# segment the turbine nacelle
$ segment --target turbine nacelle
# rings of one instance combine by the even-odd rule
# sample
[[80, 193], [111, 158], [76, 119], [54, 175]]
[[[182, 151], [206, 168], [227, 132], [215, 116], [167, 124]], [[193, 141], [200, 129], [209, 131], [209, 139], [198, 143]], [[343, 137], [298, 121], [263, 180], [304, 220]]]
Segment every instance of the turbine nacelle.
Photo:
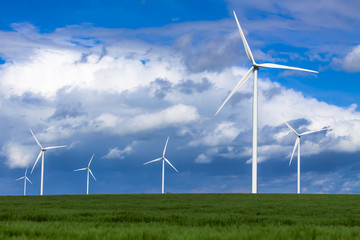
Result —
[[51, 149], [62, 148], [67, 147], [66, 145], [64, 146], [58, 146], [44, 147], [46, 148], [42, 147], [42, 146], [31, 129], [30, 130], [30, 131], [32, 135], [40, 149], [40, 152], [35, 162], [31, 171], [31, 175], [38, 161], [43, 154], [44, 156], [44, 152]]
[[179, 171], [171, 164], [169, 160], [165, 158], [166, 149], [168, 144], [169, 138], [168, 136], [163, 152], [163, 156], [159, 158], [149, 161], [143, 164], [144, 165], [154, 162], [160, 161], [162, 160], [166, 162], [177, 172]]

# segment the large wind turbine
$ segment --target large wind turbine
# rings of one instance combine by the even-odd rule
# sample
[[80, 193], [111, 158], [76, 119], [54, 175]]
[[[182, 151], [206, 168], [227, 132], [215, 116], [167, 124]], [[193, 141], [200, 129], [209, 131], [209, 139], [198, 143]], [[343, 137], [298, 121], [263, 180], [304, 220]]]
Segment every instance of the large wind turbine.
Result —
[[37, 163], [40, 158], [40, 156], [42, 157], [41, 168], [41, 180], [40, 195], [43, 195], [43, 184], [44, 166], [44, 154], [46, 150], [54, 149], [59, 148], [68, 147], [66, 146], [58, 146], [46, 147], [42, 147], [42, 146], [31, 129], [30, 130], [30, 131], [34, 138], [37, 144], [40, 148], [40, 153], [39, 153], [37, 158], [33, 166], [31, 173], [31, 175]]
[[93, 154], [89, 162], [87, 167], [85, 168], [77, 169], [73, 171], [78, 171], [87, 170], [87, 189], [86, 194], [89, 194], [89, 173], [91, 174], [95, 181], [96, 181], [96, 179], [92, 172], [90, 168], [90, 165], [93, 159], [94, 155], [95, 154]]
[[252, 154], [252, 193], [257, 193], [257, 130], [258, 114], [257, 79], [257, 73], [260, 68], [269, 68], [282, 69], [303, 71], [315, 73], [319, 73], [316, 71], [301, 68], [286, 66], [277, 64], [269, 63], [264, 63], [260, 64], [256, 63], [253, 56], [240, 25], [234, 10], [234, 15], [242, 40], [246, 53], [248, 57], [252, 63], [252, 66], [242, 78], [235, 87], [229, 95], [225, 100], [218, 110], [215, 115], [217, 115], [226, 103], [231, 97], [249, 78], [252, 72], [254, 72], [253, 97], [253, 131]]
[[26, 182], [29, 181], [32, 185], [32, 183], [28, 177], [27, 178], [27, 174], [28, 166], [25, 171], [25, 175], [24, 176], [17, 179], [15, 180], [17, 181], [23, 179], [24, 179], [24, 197], [26, 194]]
[[295, 143], [290, 160], [289, 165], [290, 167], [296, 148], [297, 147], [298, 147], [297, 164], [297, 192], [299, 195], [300, 191], [300, 140], [301, 136], [321, 131], [328, 130], [327, 128], [321, 129], [320, 130], [308, 131], [301, 134], [297, 133], [286, 121], [284, 121], [285, 123], [289, 128], [297, 137]]
[[169, 137], [168, 137], [164, 148], [162, 157], [161, 158], [157, 158], [157, 159], [144, 163], [144, 165], [154, 162], [162, 160], [162, 194], [164, 194], [164, 167], [165, 161], [177, 172], [179, 171], [171, 164], [169, 160], [165, 158], [165, 154], [167, 146], [169, 139]]

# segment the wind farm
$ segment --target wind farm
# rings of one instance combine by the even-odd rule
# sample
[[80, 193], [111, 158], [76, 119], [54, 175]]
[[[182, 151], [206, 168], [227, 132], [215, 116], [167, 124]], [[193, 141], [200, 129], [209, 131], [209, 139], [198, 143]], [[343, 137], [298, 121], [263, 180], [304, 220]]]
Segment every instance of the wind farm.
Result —
[[[357, 189], [356, 185], [349, 187], [350, 180], [343, 176], [334, 189], [329, 189], [304, 176], [317, 175], [324, 181], [337, 181], [328, 170], [324, 176], [318, 166], [306, 167], [308, 162], [321, 163], [327, 154], [351, 154], [351, 164], [356, 164], [355, 156], [358, 151], [357, 137], [351, 129], [357, 129], [358, 117], [355, 101], [335, 104], [329, 93], [318, 93], [327, 90], [331, 84], [324, 84], [330, 69], [323, 65], [327, 55], [319, 51], [319, 39], [307, 31], [314, 25], [307, 22], [306, 28], [299, 22], [265, 18], [257, 21], [247, 15], [244, 7], [229, 7], [222, 21], [214, 20], [218, 25], [200, 23], [201, 27], [193, 29], [194, 35], [190, 34], [190, 24], [185, 26], [177, 23], [169, 27], [169, 39], [152, 28], [149, 35], [141, 30], [130, 39], [113, 29], [108, 34], [100, 33], [100, 29], [94, 29], [94, 36], [89, 36], [90, 32], [74, 35], [73, 29], [66, 28], [63, 41], [55, 30], [48, 36], [41, 30], [36, 38], [40, 47], [36, 48], [29, 41], [33, 36], [22, 35], [20, 30], [14, 34], [25, 42], [20, 46], [9, 32], [1, 32], [13, 41], [5, 41], [2, 45], [12, 43], [16, 45], [0, 49], [0, 77], [4, 108], [4, 129], [1, 153], [3, 171], [9, 170], [12, 182], [22, 169], [31, 164], [31, 174], [39, 174], [31, 178], [34, 185], [29, 186], [28, 193], [34, 195], [34, 188], [40, 188], [40, 194], [76, 194], [84, 191], [72, 184], [80, 174], [73, 174], [74, 169], [86, 172], [86, 193], [155, 193], [159, 186], [150, 177], [152, 167], [140, 167], [166, 135], [172, 139], [171, 162], [165, 156], [168, 139], [163, 150], [163, 156], [145, 163], [144, 165], [161, 163], [161, 193], [205, 192], [284, 193], [292, 192], [290, 184], [284, 180], [291, 176], [291, 171], [283, 161], [289, 154], [284, 143], [286, 134], [282, 128], [283, 122], [277, 119], [280, 114], [300, 122], [299, 128], [313, 129], [319, 124], [333, 128], [322, 135], [322, 147], [315, 146], [316, 142], [309, 137], [306, 143], [313, 144], [312, 153], [303, 155], [307, 160], [301, 169], [303, 193], [349, 193]], [[89, 191], [91, 178], [96, 179], [90, 167], [77, 169], [89, 150], [97, 153], [100, 169], [96, 171], [96, 178], [102, 179]], [[168, 164], [177, 172], [173, 164], [182, 171], [169, 177], [164, 176]], [[45, 151], [64, 147], [62, 151], [52, 151], [45, 173]], [[51, 147], [42, 147], [42, 141], [52, 143], [69, 143], [67, 148], [63, 145]], [[26, 54], [11, 55], [10, 49], [16, 49], [25, 46]], [[15, 187], [4, 188], [4, 194], [16, 194]], [[258, 173], [258, 165], [272, 171]], [[41, 150], [36, 156], [33, 139]], [[331, 159], [329, 168], [334, 168], [337, 159]], [[41, 158], [41, 167], [37, 173], [34, 169]], [[30, 128], [31, 136], [25, 132], [31, 127], [36, 130], [36, 135]], [[128, 45], [119, 42], [123, 36]], [[174, 27], [182, 25], [183, 31]], [[316, 124], [309, 119], [316, 119]], [[350, 67], [350, 63], [342, 66]], [[167, 188], [165, 192], [165, 177]]]
[[224, 239], [358, 239], [360, 230], [360, 210], [359, 201], [360, 185], [359, 164], [360, 148], [360, 103], [359, 94], [360, 82], [359, 1], [350, 1], [345, 4], [339, 0], [314, 2], [266, 1], [99, 1], [77, 3], [36, 0], [30, 4], [18, 2], [2, 3], [0, 30], [0, 239]]

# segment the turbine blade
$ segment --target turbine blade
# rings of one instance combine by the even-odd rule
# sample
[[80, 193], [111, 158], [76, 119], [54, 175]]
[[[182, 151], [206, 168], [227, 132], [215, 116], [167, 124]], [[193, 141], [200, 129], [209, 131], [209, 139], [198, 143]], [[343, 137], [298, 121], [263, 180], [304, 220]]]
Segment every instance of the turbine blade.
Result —
[[15, 180], [16, 181], [23, 179], [25, 176], [21, 177]]
[[64, 145], [65, 146], [55, 146], [43, 148], [46, 150], [54, 149], [59, 148], [63, 148], [68, 146]]
[[290, 160], [289, 165], [290, 167], [295, 151], [297, 146], [300, 140], [300, 139], [298, 136], [297, 139], [296, 139], [292, 154]]
[[235, 11], [233, 11], [234, 16], [240, 33], [243, 43], [246, 53], [248, 57], [251, 61], [254, 65], [255, 63], [255, 61], [251, 51], [244, 34], [237, 18]]
[[42, 152], [41, 150], [35, 162], [31, 171], [31, 175], [33, 171], [35, 166], [36, 166], [37, 163], [42, 153]]
[[96, 179], [91, 170], [90, 168], [89, 170], [90, 174], [91, 174], [95, 181], [96, 181]]
[[324, 129], [309, 131], [305, 132], [299, 135], [301, 136], [313, 133], [322, 131], [327, 130], [329, 129], [325, 128]]
[[167, 146], [169, 140], [169, 136], [166, 141], [166, 142], [163, 152], [163, 156], [164, 158], [165, 154]]
[[276, 64], [270, 63], [264, 63], [262, 64], [257, 64], [258, 67], [270, 68], [281, 69], [293, 70], [309, 72], [316, 73], [318, 73], [318, 71], [311, 70], [295, 67], [288, 66]]
[[288, 124], [285, 120], [284, 123], [288, 126], [290, 130], [298, 136], [300, 135]]
[[88, 167], [89, 168], [94, 156], [94, 154], [93, 154], [89, 162]]
[[153, 160], [152, 160], [143, 164], [144, 165], [154, 162], [161, 160], [163, 158], [158, 158]]
[[74, 170], [72, 171], [78, 171], [87, 170], [89, 168], [83, 168]]
[[26, 181], [27, 179], [32, 185], [32, 183], [28, 177], [26, 177]]
[[28, 165], [25, 172], [25, 177], [27, 175]]
[[42, 147], [40, 143], [31, 129], [30, 130], [30, 131], [32, 134], [36, 142], [41, 149], [42, 149]]
[[177, 172], [179, 171], [170, 163], [170, 161], [165, 158], [164, 158], [167, 163]]
[[250, 76], [251, 72], [253, 71], [254, 67], [251, 67], [248, 71], [242, 78], [232, 91], [220, 107], [215, 114], [216, 115], [218, 114], [223, 107], [236, 91], [247, 81]]

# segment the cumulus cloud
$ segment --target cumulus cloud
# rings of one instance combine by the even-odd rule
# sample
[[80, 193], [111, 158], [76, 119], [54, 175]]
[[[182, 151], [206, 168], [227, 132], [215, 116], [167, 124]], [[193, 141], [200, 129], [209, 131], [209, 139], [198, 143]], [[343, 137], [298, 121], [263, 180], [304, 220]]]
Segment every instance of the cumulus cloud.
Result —
[[210, 160], [205, 154], [199, 154], [195, 160], [195, 163], [209, 163], [211, 162], [211, 158]]
[[349, 52], [343, 60], [342, 65], [345, 70], [351, 72], [359, 72], [360, 70], [360, 45], [356, 47], [350, 52]]
[[[251, 157], [251, 136], [252, 80], [248, 81], [232, 98], [217, 117], [213, 116], [218, 107], [247, 69], [229, 64], [212, 71], [198, 65], [196, 69], [189, 69], [186, 58], [192, 54], [178, 52], [193, 44], [192, 39], [182, 39], [181, 44], [173, 49], [139, 41], [126, 41], [98, 44], [91, 30], [82, 34], [91, 36], [91, 40], [77, 39], [74, 44], [73, 28], [58, 29], [55, 33], [44, 35], [26, 26], [19, 26], [26, 29], [1, 34], [13, 50], [0, 49], [9, 60], [0, 67], [0, 88], [2, 107], [1, 117], [5, 119], [22, 119], [22, 126], [36, 126], [38, 138], [46, 142], [57, 140], [73, 142], [74, 136], [93, 133], [102, 133], [112, 135], [131, 135], [177, 127], [177, 135], [188, 140], [187, 147], [217, 149], [211, 153], [206, 150], [197, 156], [196, 162], [209, 162], [217, 156], [229, 158], [243, 158], [247, 160]], [[305, 119], [304, 123], [294, 126], [301, 131], [310, 130], [330, 126], [333, 130], [306, 138], [302, 143], [303, 155], [317, 154], [324, 151], [334, 151], [355, 152], [360, 150], [360, 138], [356, 133], [360, 128], [360, 115], [355, 104], [345, 108], [329, 104], [310, 97], [306, 97], [300, 92], [293, 89], [288, 89], [276, 82], [259, 77], [259, 160], [264, 161], [271, 158], [289, 156], [293, 145], [293, 140], [289, 141], [291, 134], [279, 116], [291, 122], [300, 119]], [[130, 150], [116, 147], [109, 150], [109, 157], [116, 156], [121, 157]], [[227, 42], [216, 58], [224, 52], [230, 51], [228, 47], [233, 45], [234, 37], [231, 33]], [[120, 33], [109, 30], [105, 32], [99, 30], [99, 36], [110, 39]], [[21, 59], [14, 45], [21, 44], [26, 53]], [[25, 38], [26, 34], [42, 39], [35, 44]], [[8, 159], [15, 164], [19, 160], [7, 153]], [[8, 136], [14, 133], [9, 130]]]
[[241, 130], [237, 128], [233, 122], [223, 122], [219, 124], [218, 124], [214, 130], [209, 132], [208, 131], [204, 131], [203, 133], [203, 137], [198, 140], [195, 140], [189, 143], [192, 146], [204, 145], [211, 146], [216, 146], [220, 145], [229, 144], [237, 137]]
[[35, 160], [36, 156], [36, 147], [32, 146], [24, 145], [17, 142], [11, 141], [9, 141], [4, 144], [1, 151], [1, 155], [5, 156], [6, 160], [6, 164], [11, 168], [26, 167]]
[[[326, 151], [356, 152], [360, 150], [360, 138], [356, 133], [360, 126], [360, 113], [356, 111], [357, 105], [352, 105], [347, 108], [344, 108], [322, 102], [310, 97], [305, 97], [299, 92], [292, 89], [287, 89], [283, 87], [278, 83], [262, 79], [259, 84], [259, 125], [258, 142], [259, 162], [274, 158], [280, 157], [284, 159], [290, 156], [295, 139], [293, 135], [284, 123], [282, 119], [289, 121], [298, 132], [321, 129], [325, 127], [330, 127], [330, 131], [325, 131], [306, 136], [302, 138], [302, 156], [308, 156]], [[197, 146], [202, 145], [211, 147], [218, 146], [234, 146], [232, 150], [224, 152], [218, 152], [220, 156], [231, 158], [243, 158], [247, 159], [251, 158], [251, 131], [252, 127], [251, 122], [251, 111], [246, 110], [251, 106], [251, 101], [241, 101], [234, 104], [229, 103], [222, 111], [222, 119], [229, 119], [216, 124], [212, 129], [208, 128], [204, 131], [194, 140], [189, 143], [190, 146]], [[277, 90], [269, 97], [268, 91], [275, 88]], [[252, 91], [245, 86], [243, 92]], [[247, 115], [244, 120], [238, 120]], [[236, 120], [229, 121], [232, 117]], [[296, 121], [302, 119], [306, 121]], [[240, 117], [233, 117], [236, 115]]]
[[202, 153], [197, 156], [195, 160], [195, 163], [204, 164], [208, 164], [212, 162], [215, 157], [219, 154], [219, 148], [215, 147], [211, 147], [213, 148], [208, 148], [205, 153]]
[[159, 128], [167, 126], [171, 126], [183, 123], [188, 123], [197, 120], [199, 117], [199, 115], [196, 108], [192, 106], [182, 105], [184, 104], [180, 104], [167, 108], [159, 112], [154, 113], [144, 114], [137, 116], [129, 123], [130, 131], [136, 131]]
[[124, 159], [125, 157], [125, 155], [132, 153], [134, 147], [137, 143], [135, 140], [134, 142], [129, 145], [127, 145], [123, 150], [117, 148], [119, 147], [110, 148], [109, 151], [103, 158], [108, 159]]

